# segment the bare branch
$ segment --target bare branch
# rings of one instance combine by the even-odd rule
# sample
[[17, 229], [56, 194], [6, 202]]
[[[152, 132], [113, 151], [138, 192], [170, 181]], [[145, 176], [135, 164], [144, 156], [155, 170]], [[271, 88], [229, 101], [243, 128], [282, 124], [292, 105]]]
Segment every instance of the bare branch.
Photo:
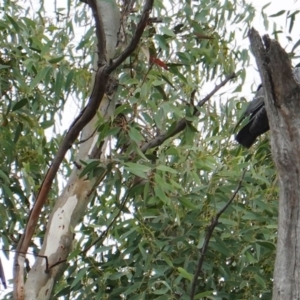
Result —
[[228, 83], [228, 81], [232, 80], [232, 79], [236, 78], [236, 74], [234, 73], [233, 73], [228, 76], [219, 84], [215, 86], [215, 87], [205, 98], [198, 102], [197, 107], [201, 107], [202, 106], [208, 101], [209, 101], [212, 96], [224, 86]]
[[246, 172], [246, 168], [243, 172], [241, 177], [235, 190], [232, 195], [232, 196], [223, 208], [212, 218], [211, 223], [208, 228], [207, 231], [204, 242], [201, 252], [197, 267], [192, 284], [191, 293], [190, 299], [193, 300], [195, 295], [196, 288], [199, 275], [202, 269], [202, 267], [207, 249], [214, 230], [217, 225], [218, 225], [218, 221], [220, 217], [229, 206], [232, 202], [240, 189], [242, 186], [242, 182], [244, 178]]
[[97, 0], [87, 0], [87, 4], [91, 7], [95, 22], [97, 41], [98, 61], [98, 65], [104, 65], [106, 61], [106, 38], [103, 23], [102, 18], [97, 5]]

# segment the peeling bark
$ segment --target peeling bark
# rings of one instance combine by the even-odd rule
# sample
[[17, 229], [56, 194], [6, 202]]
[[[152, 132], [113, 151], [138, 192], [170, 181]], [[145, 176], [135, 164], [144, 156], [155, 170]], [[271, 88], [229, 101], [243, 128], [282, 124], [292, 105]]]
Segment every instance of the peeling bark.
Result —
[[[87, 205], [99, 179], [87, 180], [78, 177], [81, 171], [74, 167], [73, 171], [64, 190], [58, 199], [49, 220], [42, 248], [29, 274], [26, 282], [24, 288], [25, 299], [49, 299], [51, 295], [55, 282], [65, 267], [64, 263], [72, 249], [73, 235], [73, 230], [83, 216]], [[99, 55], [103, 59], [108, 60], [113, 57], [116, 49], [117, 37], [120, 21], [120, 14], [118, 8], [113, 1], [108, 2], [102, 1], [97, 1], [97, 5], [102, 17], [106, 49], [105, 55]], [[89, 159], [92, 152], [105, 152], [105, 149], [101, 149], [95, 144], [99, 137], [95, 133], [95, 127], [98, 117], [96, 115], [83, 130], [81, 137], [85, 142], [80, 144], [80, 146], [76, 160], [77, 161]], [[115, 96], [107, 97], [105, 94], [98, 110], [104, 119], [108, 120], [113, 115], [115, 107]], [[19, 256], [19, 266], [23, 266], [23, 257]], [[96, 58], [94, 64], [96, 69], [100, 58]], [[94, 77], [93, 82], [97, 81], [96, 75]]]
[[49, 299], [55, 283], [63, 271], [66, 259], [72, 248], [73, 230], [84, 215], [86, 207], [90, 200], [95, 189], [107, 173], [91, 180], [79, 177], [81, 171], [75, 166], [66, 186], [61, 195], [57, 200], [49, 219], [42, 248], [27, 278], [26, 284], [24, 286], [24, 264], [26, 253], [41, 211], [42, 207], [45, 202], [53, 180], [66, 152], [76, 139], [78, 135], [82, 130], [82, 140], [76, 161], [85, 160], [89, 158], [100, 158], [105, 165], [104, 156], [106, 143], [101, 143], [100, 147], [96, 144], [97, 139], [95, 135], [96, 111], [100, 113], [104, 119], [108, 120], [114, 114], [115, 104], [114, 93], [116, 89], [115, 81], [110, 74], [135, 50], [146, 27], [154, 0], [146, 0], [141, 17], [132, 39], [127, 47], [114, 59], [119, 30], [121, 16], [115, 1], [97, 0], [82, 1], [89, 5], [93, 12], [96, 24], [97, 46], [98, 59], [95, 63], [98, 68], [93, 83], [93, 89], [88, 103], [79, 116], [75, 119], [61, 145], [43, 182], [35, 204], [31, 212], [24, 234], [19, 243], [15, 258], [14, 275], [14, 299]]
[[295, 81], [292, 70], [290, 61], [286, 52], [282, 49], [277, 41], [271, 39], [267, 36], [263, 36], [263, 41], [257, 32], [251, 28], [249, 35], [252, 49], [258, 66], [265, 92], [265, 104], [269, 121], [271, 133], [271, 144], [272, 154], [278, 173], [280, 191], [279, 200], [279, 212], [278, 231], [277, 252], [274, 273], [273, 300], [300, 299], [300, 270], [299, 266], [300, 256], [300, 162], [300, 85]]

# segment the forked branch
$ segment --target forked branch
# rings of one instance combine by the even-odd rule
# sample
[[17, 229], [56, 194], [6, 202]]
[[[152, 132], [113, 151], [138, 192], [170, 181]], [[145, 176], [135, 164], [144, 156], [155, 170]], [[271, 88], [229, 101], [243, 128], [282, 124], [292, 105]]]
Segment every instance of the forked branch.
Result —
[[14, 299], [24, 299], [24, 265], [25, 257], [37, 224], [41, 210], [45, 203], [53, 181], [68, 149], [70, 149], [76, 140], [83, 128], [92, 120], [96, 113], [106, 91], [106, 86], [110, 75], [135, 49], [148, 22], [149, 15], [153, 4], [153, 0], [149, 0], [145, 1], [143, 12], [135, 33], [129, 45], [114, 62], [107, 62], [105, 55], [105, 33], [101, 16], [96, 0], [82, 1], [89, 5], [93, 13], [95, 19], [96, 29], [96, 35], [98, 39], [97, 47], [98, 57], [98, 69], [96, 73], [94, 87], [86, 107], [82, 111], [74, 120], [62, 142], [42, 183], [37, 197], [29, 216], [25, 231], [18, 244], [14, 264]]

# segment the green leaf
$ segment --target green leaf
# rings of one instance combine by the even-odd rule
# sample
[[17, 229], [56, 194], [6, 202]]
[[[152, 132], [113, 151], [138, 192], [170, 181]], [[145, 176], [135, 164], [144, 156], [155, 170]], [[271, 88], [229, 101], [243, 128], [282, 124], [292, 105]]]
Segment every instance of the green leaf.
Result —
[[164, 171], [165, 172], [169, 172], [173, 174], [177, 174], [178, 172], [172, 168], [169, 167], [165, 165], [159, 165], [155, 168], [158, 170]]
[[168, 36], [174, 37], [176, 36], [173, 30], [170, 29], [166, 27], [161, 26], [163, 27], [160, 27], [160, 29], [162, 32], [164, 34]]
[[274, 250], [276, 249], [276, 245], [274, 245], [274, 243], [267, 241], [257, 241], [256, 243], [263, 247], [268, 248], [266, 249]]
[[143, 160], [148, 161], [149, 159], [149, 157], [148, 159], [142, 151], [141, 151], [139, 147], [136, 147], [134, 150]]
[[8, 65], [1, 65], [0, 63], [0, 70], [3, 69], [8, 69], [12, 67]]
[[9, 183], [10, 181], [8, 176], [0, 169], [0, 178], [2, 178], [5, 183]]
[[180, 274], [182, 277], [188, 279], [191, 283], [193, 280], [193, 276], [194, 278], [193, 274], [192, 274], [188, 272], [184, 269], [180, 267], [177, 268], [177, 269]]
[[64, 55], [51, 59], [49, 59], [48, 62], [52, 64], [55, 64], [63, 60], [65, 56]]
[[93, 171], [96, 167], [100, 165], [100, 161], [98, 160], [91, 160], [90, 162], [86, 164], [79, 176], [79, 178], [81, 178], [85, 176], [87, 174]]
[[15, 135], [13, 141], [15, 143], [17, 142], [21, 135], [21, 133], [23, 129], [23, 125], [22, 123], [18, 123], [16, 128]]
[[160, 182], [160, 185], [155, 185], [154, 189], [155, 193], [155, 197], [156, 195], [160, 200], [164, 202], [165, 204], [170, 205], [170, 198], [168, 197], [167, 196], [164, 191], [161, 185], [165, 185], [164, 184], [163, 182]]
[[85, 268], [82, 269], [77, 273], [75, 278], [70, 287], [72, 288], [78, 283], [79, 283], [86, 274], [87, 273], [87, 269]]
[[284, 14], [286, 11], [284, 10], [280, 10], [280, 11], [274, 14], [268, 16], [271, 18], [272, 17], [277, 17]]
[[54, 125], [54, 121], [52, 120], [48, 120], [50, 121], [45, 121], [40, 123], [40, 126], [44, 129], [46, 129]]
[[41, 81], [45, 79], [46, 74], [52, 69], [52, 67], [48, 67], [50, 66], [46, 67], [40, 70], [33, 80], [31, 81], [30, 88], [31, 90], [35, 88]]
[[135, 141], [134, 142], [138, 144], [145, 139], [143, 137], [138, 130], [131, 126], [129, 130], [128, 134], [131, 140]]
[[229, 257], [232, 253], [223, 240], [216, 234], [214, 237], [216, 241], [216, 243], [210, 243], [211, 248], [212, 247], [219, 252], [223, 254], [227, 257]]
[[197, 209], [197, 206], [195, 205], [190, 201], [187, 198], [181, 197], [179, 198], [178, 199], [183, 206], [189, 209]]
[[62, 90], [62, 87], [64, 83], [64, 77], [62, 72], [60, 70], [57, 74], [55, 82], [55, 98], [59, 98], [61, 94]]
[[13, 26], [16, 32], [19, 32], [20, 30], [20, 28], [16, 21], [13, 19], [15, 18], [13, 18], [7, 14], [6, 15], [6, 16], [9, 20], [10, 22]]
[[74, 77], [75, 72], [73, 71], [75, 70], [71, 70], [67, 76], [64, 90], [67, 92], [71, 91], [70, 90], [71, 84]]
[[264, 288], [266, 288], [266, 284], [263, 278], [260, 276], [256, 274], [254, 276], [255, 281], [261, 286]]
[[13, 105], [12, 110], [13, 111], [19, 110], [20, 109], [26, 105], [28, 104], [28, 99], [26, 98], [24, 98], [22, 99]]
[[203, 299], [204, 297], [211, 296], [214, 294], [214, 291], [206, 291], [195, 295], [194, 299]]
[[143, 165], [135, 163], [131, 163], [129, 162], [125, 164], [125, 169], [131, 173], [142, 178], [146, 179], [148, 178], [148, 174], [147, 174], [151, 169], [150, 167]]
[[[14, 196], [12, 191], [9, 187], [9, 186], [5, 184], [1, 184], [2, 190], [3, 188], [4, 196], [5, 196], [9, 198], [10, 199], [13, 199], [13, 195]], [[12, 201], [10, 200], [7, 203], [7, 205], [12, 207], [13, 206], [8, 204], [8, 203], [12, 203]], [[0, 174], [0, 178], [4, 178], [2, 177], [1, 176], [3, 176], [3, 173], [2, 175]]]
[[132, 293], [138, 289], [139, 289], [140, 285], [141, 287], [141, 282], [137, 282], [137, 283], [132, 284], [128, 289], [124, 291], [124, 295], [128, 295]]

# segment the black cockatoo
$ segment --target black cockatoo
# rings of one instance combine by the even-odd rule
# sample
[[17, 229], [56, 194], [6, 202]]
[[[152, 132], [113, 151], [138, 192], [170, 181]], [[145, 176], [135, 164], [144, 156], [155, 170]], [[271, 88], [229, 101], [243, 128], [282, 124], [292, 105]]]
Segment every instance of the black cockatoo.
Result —
[[[253, 145], [256, 140], [256, 138], [269, 130], [269, 124], [264, 102], [264, 90], [262, 85], [260, 85], [257, 90], [255, 96], [246, 109], [237, 125], [238, 126], [244, 118], [250, 116], [250, 120], [238, 133], [235, 138], [238, 143], [247, 148], [249, 148]], [[298, 84], [300, 84], [300, 67], [298, 67], [293, 69], [293, 74], [295, 79]]]

